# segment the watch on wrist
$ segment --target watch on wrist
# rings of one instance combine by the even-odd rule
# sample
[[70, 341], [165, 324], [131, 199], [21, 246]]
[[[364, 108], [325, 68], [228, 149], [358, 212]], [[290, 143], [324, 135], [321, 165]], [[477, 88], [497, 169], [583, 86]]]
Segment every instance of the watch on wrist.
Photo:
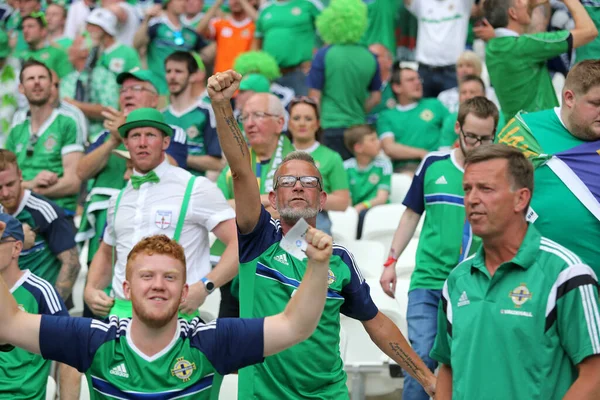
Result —
[[204, 283], [207, 293], [210, 294], [216, 289], [215, 285], [212, 281], [205, 277], [200, 280]]

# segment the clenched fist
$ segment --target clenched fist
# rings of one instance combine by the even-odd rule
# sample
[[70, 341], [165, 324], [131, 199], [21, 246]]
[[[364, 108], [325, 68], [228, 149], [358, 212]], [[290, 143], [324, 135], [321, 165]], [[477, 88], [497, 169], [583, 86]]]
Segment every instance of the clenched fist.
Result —
[[227, 70], [227, 71], [213, 75], [208, 79], [207, 90], [212, 103], [220, 103], [229, 102], [238, 89], [242, 76], [238, 73], [232, 70]]
[[328, 263], [332, 255], [332, 247], [333, 241], [332, 237], [317, 229], [310, 226], [307, 232], [305, 238], [308, 243], [306, 254], [309, 260], [319, 263]]

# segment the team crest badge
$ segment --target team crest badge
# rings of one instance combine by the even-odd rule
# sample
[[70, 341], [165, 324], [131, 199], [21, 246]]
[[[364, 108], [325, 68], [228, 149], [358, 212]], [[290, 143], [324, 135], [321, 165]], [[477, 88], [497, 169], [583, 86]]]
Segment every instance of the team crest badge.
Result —
[[369, 176], [369, 178], [368, 179], [371, 184], [375, 185], [379, 182], [380, 178], [377, 174], [373, 173]]
[[514, 289], [509, 293], [509, 297], [510, 297], [517, 308], [521, 307], [527, 301], [532, 298], [532, 293], [528, 289], [524, 283]]
[[186, 382], [190, 380], [194, 370], [196, 370], [196, 366], [195, 363], [191, 363], [180, 356], [177, 360], [171, 372], [172, 376], [175, 376], [180, 379], [184, 382]]
[[172, 218], [172, 211], [168, 211], [158, 210], [155, 215], [155, 225], [160, 229], [166, 229], [170, 227]]
[[422, 111], [420, 115], [420, 118], [425, 121], [428, 122], [432, 120], [434, 116], [433, 112], [431, 110], [427, 109], [423, 111]]
[[395, 107], [396, 106], [396, 102], [395, 99], [391, 98], [386, 101], [386, 107], [389, 109], [391, 109]]
[[221, 31], [221, 35], [224, 37], [228, 37], [226, 38], [232, 37], [233, 33], [232, 29], [228, 27], [226, 27]]
[[336, 280], [336, 278], [332, 270], [330, 269], [329, 268], [328, 275], [328, 285], [329, 285], [333, 284]]
[[298, 7], [293, 7], [291, 11], [292, 15], [297, 16], [299, 16], [302, 12], [302, 10]]
[[16, 149], [15, 149], [17, 154], [21, 152], [23, 149], [24, 145], [21, 143], [20, 143], [16, 145]]
[[110, 61], [109, 68], [112, 71], [119, 73], [123, 71], [124, 64], [124, 60], [120, 58], [115, 58]]
[[165, 34], [166, 37], [173, 37], [173, 33], [170, 31], [166, 31]]
[[56, 138], [54, 134], [50, 134], [44, 143], [44, 148], [45, 148], [47, 152], [51, 152], [57, 144], [57, 142]]
[[49, 53], [44, 53], [39, 57], [44, 60], [45, 60], [49, 59], [50, 55]]
[[199, 135], [199, 131], [196, 126], [190, 126], [187, 130], [186, 132], [187, 136], [189, 139], [193, 139], [197, 137]]

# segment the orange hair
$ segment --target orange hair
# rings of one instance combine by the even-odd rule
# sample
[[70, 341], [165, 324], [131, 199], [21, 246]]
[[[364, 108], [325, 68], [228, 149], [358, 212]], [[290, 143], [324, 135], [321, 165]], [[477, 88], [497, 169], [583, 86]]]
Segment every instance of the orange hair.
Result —
[[129, 280], [131, 273], [131, 268], [130, 266], [134, 259], [140, 254], [145, 254], [150, 256], [155, 254], [166, 255], [182, 263], [184, 272], [183, 277], [184, 283], [187, 279], [186, 272], [186, 260], [183, 247], [175, 241], [163, 234], [159, 235], [155, 235], [144, 238], [134, 246], [128, 255], [126, 266], [126, 279]]

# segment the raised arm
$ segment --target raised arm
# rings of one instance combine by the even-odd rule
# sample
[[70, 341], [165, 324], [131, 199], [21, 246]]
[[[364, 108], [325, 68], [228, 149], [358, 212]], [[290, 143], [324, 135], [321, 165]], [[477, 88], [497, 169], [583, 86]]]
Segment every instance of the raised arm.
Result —
[[239, 87], [241, 75], [233, 70], [229, 70], [210, 77], [208, 81], [207, 88], [216, 119], [217, 132], [222, 150], [229, 163], [233, 181], [234, 197], [243, 200], [236, 202], [236, 219], [238, 228], [242, 234], [250, 233], [255, 227], [259, 220], [261, 207], [260, 194], [255, 175], [251, 167], [250, 152], [243, 135], [233, 114], [231, 99]]
[[579, 0], [563, 0], [569, 11], [572, 16], [575, 26], [570, 32], [573, 39], [573, 48], [577, 48], [586, 44], [594, 40], [598, 36], [598, 31], [593, 21]]
[[306, 252], [308, 259], [307, 268], [297, 292], [291, 299], [283, 312], [265, 319], [264, 326], [264, 356], [268, 356], [288, 348], [308, 338], [316, 328], [320, 319], [324, 307], [327, 291], [327, 278], [332, 250], [332, 238], [319, 230], [311, 227], [306, 234], [308, 245]]

